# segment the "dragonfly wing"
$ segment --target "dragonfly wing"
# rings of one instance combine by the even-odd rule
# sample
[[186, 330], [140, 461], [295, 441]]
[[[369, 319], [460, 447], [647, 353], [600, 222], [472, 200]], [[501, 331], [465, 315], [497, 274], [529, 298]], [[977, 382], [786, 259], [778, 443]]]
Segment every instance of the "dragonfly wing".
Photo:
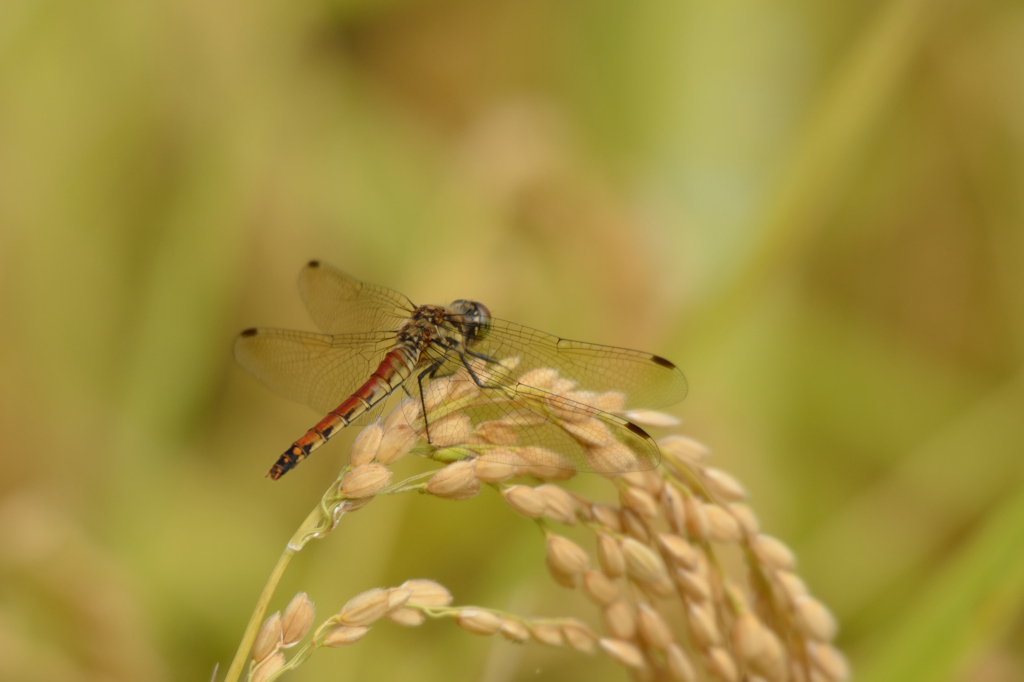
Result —
[[494, 319], [489, 332], [471, 350], [490, 359], [519, 358], [518, 377], [531, 370], [550, 368], [558, 371], [559, 375], [577, 382], [579, 391], [618, 392], [625, 394], [627, 408], [656, 408], [676, 403], [685, 398], [688, 388], [685, 376], [673, 363], [659, 356], [644, 352], [565, 339], [507, 321]]
[[543, 468], [614, 474], [655, 468], [660, 461], [660, 452], [656, 443], [643, 429], [620, 417], [602, 410], [598, 406], [517, 382], [512, 376], [520, 371], [499, 363], [470, 359], [467, 368], [456, 354], [443, 354], [432, 348], [428, 353], [441, 364], [442, 376], [423, 387], [423, 399], [431, 416], [428, 427], [431, 442], [438, 447], [459, 444], [474, 450], [482, 458], [522, 466], [525, 462]]
[[[541, 469], [615, 474], [656, 468], [660, 461], [660, 451], [656, 443], [643, 429], [620, 417], [557, 396], [530, 391], [507, 394], [462, 410], [469, 416], [473, 428], [470, 434], [461, 440], [482, 459], [502, 462], [521, 467], [528, 465]], [[436, 421], [430, 428], [431, 440], [436, 444], [448, 444], [453, 436], [446, 430], [463, 429], [457, 422], [449, 419]], [[551, 404], [557, 404], [560, 417], [552, 415]], [[559, 477], [555, 470], [551, 475], [542, 477]]]
[[300, 294], [312, 319], [321, 330], [330, 334], [367, 332], [381, 330], [397, 330], [413, 311], [415, 306], [402, 294], [383, 287], [362, 282], [330, 266], [317, 261], [311, 261], [299, 272], [298, 283]]
[[304, 403], [322, 412], [327, 412], [335, 408], [368, 380], [394, 342], [394, 338], [377, 333], [334, 335], [268, 328], [245, 330], [237, 339], [234, 348], [235, 357], [241, 366], [270, 388], [293, 400]]

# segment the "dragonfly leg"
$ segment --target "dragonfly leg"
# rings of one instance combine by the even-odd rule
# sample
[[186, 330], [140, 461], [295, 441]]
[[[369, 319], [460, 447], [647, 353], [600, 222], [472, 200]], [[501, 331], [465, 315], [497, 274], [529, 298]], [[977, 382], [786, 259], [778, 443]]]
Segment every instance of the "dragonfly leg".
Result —
[[470, 376], [479, 388], [486, 389], [499, 389], [504, 388], [498, 384], [489, 385], [483, 382], [476, 374], [466, 358], [467, 354], [475, 358], [483, 360], [489, 363], [495, 362], [492, 358], [468, 349], [459, 352], [459, 356], [463, 365], [468, 372]]
[[434, 378], [435, 374], [442, 364], [443, 360], [436, 360], [417, 375], [417, 381], [424, 423], [424, 428], [427, 441], [432, 443], [429, 432], [429, 420], [424, 397], [423, 384], [424, 377]]

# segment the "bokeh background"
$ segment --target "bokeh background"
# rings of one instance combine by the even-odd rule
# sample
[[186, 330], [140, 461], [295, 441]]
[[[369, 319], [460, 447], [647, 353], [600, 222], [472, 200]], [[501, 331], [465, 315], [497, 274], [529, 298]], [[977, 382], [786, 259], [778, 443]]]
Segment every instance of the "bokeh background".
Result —
[[[841, 643], [861, 680], [1024, 680], [1024, 5], [998, 0], [628, 2], [419, 0], [150, 0], [3, 0], [0, 20], [0, 679], [15, 681], [208, 680], [215, 662], [227, 665], [275, 556], [347, 456], [346, 434], [276, 485], [262, 476], [275, 457], [320, 416], [267, 391], [233, 364], [230, 345], [237, 331], [253, 325], [311, 328], [294, 287], [299, 266], [314, 256], [424, 303], [479, 298], [499, 316], [570, 337], [652, 350], [682, 365], [691, 382], [680, 429], [710, 444], [717, 464], [745, 481], [765, 528], [797, 550], [802, 576], [842, 621]], [[487, 493], [465, 503], [405, 495], [377, 501], [293, 561], [274, 607], [306, 589], [325, 617], [362, 589], [425, 576], [448, 584], [459, 603], [479, 603], [530, 614], [596, 616], [580, 595], [556, 588], [546, 575], [537, 531]], [[599, 658], [475, 637], [444, 621], [410, 631], [382, 623], [355, 647], [318, 654], [289, 680], [620, 680], [625, 673]]]

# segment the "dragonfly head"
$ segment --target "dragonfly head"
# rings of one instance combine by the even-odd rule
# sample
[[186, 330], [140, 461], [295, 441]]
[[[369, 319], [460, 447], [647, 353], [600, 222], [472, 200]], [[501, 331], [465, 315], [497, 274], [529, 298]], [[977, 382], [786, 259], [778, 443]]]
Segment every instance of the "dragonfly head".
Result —
[[487, 307], [478, 302], [459, 299], [453, 302], [449, 307], [451, 314], [448, 319], [457, 327], [467, 343], [471, 344], [485, 336], [491, 327], [491, 316]]

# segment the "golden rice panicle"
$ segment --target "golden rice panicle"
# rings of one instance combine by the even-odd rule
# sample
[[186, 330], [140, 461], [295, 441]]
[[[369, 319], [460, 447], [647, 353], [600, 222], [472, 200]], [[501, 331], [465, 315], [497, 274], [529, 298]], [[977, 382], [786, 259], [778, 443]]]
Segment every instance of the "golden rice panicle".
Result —
[[[705, 465], [710, 451], [694, 439], [678, 436], [666, 439], [664, 466], [657, 471], [633, 472], [609, 477], [617, 490], [617, 504], [595, 503], [576, 493], [563, 497], [557, 484], [504, 486], [502, 493], [511, 508], [526, 518], [564, 522], [570, 520], [570, 510], [595, 537], [595, 561], [575, 542], [548, 531], [546, 562], [553, 581], [568, 588], [580, 588], [597, 609], [607, 634], [594, 648], [630, 670], [634, 679], [719, 680], [763, 679], [767, 681], [801, 679], [840, 682], [848, 677], [848, 665], [831, 642], [837, 631], [835, 619], [822, 603], [811, 596], [795, 572], [795, 556], [781, 541], [763, 534], [741, 483], [727, 472]], [[724, 556], [730, 553], [744, 556], [749, 570], [741, 576], [726, 575]], [[549, 631], [539, 627], [537, 641], [556, 641]]]
[[[387, 603], [390, 609], [383, 616], [399, 625], [416, 626], [421, 624], [428, 618], [451, 618], [463, 629], [474, 634], [485, 636], [499, 634], [507, 640], [519, 643], [533, 641], [550, 646], [565, 646], [588, 654], [595, 650], [599, 637], [588, 625], [576, 618], [552, 618], [532, 619], [480, 606], [450, 606], [451, 595], [445, 587], [433, 581], [420, 579], [407, 581], [401, 586], [387, 590], [376, 589], [365, 592], [349, 601], [339, 614], [326, 623], [334, 639], [323, 646], [342, 646], [363, 637], [368, 625], [355, 625], [351, 623], [368, 623], [381, 612], [374, 604]], [[551, 540], [557, 548], [563, 540], [556, 537]], [[566, 550], [574, 554], [578, 548]]]
[[[627, 669], [632, 679], [675, 681], [842, 682], [850, 677], [849, 666], [833, 642], [839, 628], [833, 615], [798, 576], [796, 556], [782, 541], [765, 533], [748, 501], [747, 489], [730, 473], [708, 465], [710, 449], [690, 437], [676, 435], [661, 439], [662, 466], [654, 470], [605, 474], [610, 491], [599, 501], [569, 490], [562, 481], [576, 474], [569, 456], [552, 449], [525, 444], [517, 428], [540, 416], [519, 415], [474, 422], [473, 408], [486, 398], [470, 378], [458, 374], [431, 382], [424, 394], [433, 445], [443, 459], [472, 454], [419, 477], [416, 485], [392, 484], [389, 465], [411, 450], [425, 433], [419, 401], [403, 401], [391, 414], [360, 432], [353, 445], [347, 468], [337, 490], [349, 505], [359, 505], [383, 492], [412, 489], [449, 500], [466, 501], [491, 486], [513, 514], [537, 524], [544, 534], [545, 563], [553, 582], [567, 589], [579, 589], [591, 607], [596, 629], [573, 616], [531, 617], [474, 605], [452, 606], [452, 595], [443, 585], [429, 580], [410, 580], [397, 587], [370, 589], [352, 598], [312, 636], [315, 646], [342, 647], [356, 643], [383, 619], [408, 628], [445, 617], [474, 635], [593, 653]], [[596, 469], [637, 457], [593, 415], [605, 408], [647, 426], [674, 426], [674, 418], [652, 411], [625, 411], [626, 394], [588, 392], [549, 368], [534, 368], [519, 380], [547, 392], [541, 402]], [[253, 673], [269, 678], [285, 664], [283, 651], [306, 636], [313, 618], [312, 602], [300, 593], [285, 610], [266, 619], [253, 648]], [[744, 571], [737, 575], [730, 572], [742, 559]]]
[[[447, 607], [452, 597], [444, 586], [429, 580], [410, 580], [397, 587], [385, 588], [372, 588], [349, 599], [339, 612], [329, 618], [316, 630], [311, 647], [300, 651], [291, 665], [300, 664], [315, 648], [340, 648], [354, 644], [367, 635], [372, 625], [383, 618], [400, 625], [415, 626], [422, 624], [426, 618], [424, 610]], [[295, 644], [308, 632], [313, 616], [313, 605], [305, 593], [299, 593], [288, 606], [283, 618], [278, 614], [271, 615], [261, 629], [253, 653], [253, 680], [260, 666], [267, 665], [275, 672], [285, 664], [284, 656], [278, 650]], [[264, 679], [271, 677], [271, 673], [265, 673]]]
[[441, 609], [423, 609], [435, 617], [452, 617], [458, 626], [471, 633], [484, 636], [499, 634], [506, 640], [516, 643], [523, 643], [531, 641], [553, 647], [564, 647], [588, 654], [595, 652], [600, 638], [587, 624], [576, 618], [542, 618], [532, 619], [479, 606], [466, 606]]
[[[652, 544], [666, 564], [685, 614], [686, 638], [677, 638], [699, 656], [693, 661], [681, 658], [686, 649], [667, 648], [664, 660], [671, 679], [691, 679], [695, 670], [703, 670], [714, 679], [733, 680], [757, 677], [767, 680], [818, 680], [822, 682], [839, 682], [849, 678], [849, 668], [840, 652], [831, 643], [838, 630], [834, 617], [822, 603], [812, 597], [796, 573], [796, 556], [782, 541], [762, 533], [756, 515], [746, 502], [747, 494], [742, 484], [727, 472], [705, 465], [710, 451], [698, 441], [682, 436], [671, 436], [662, 440], [664, 488], [655, 496], [663, 529], [656, 532]], [[720, 556], [738, 550], [747, 561], [747, 575], [726, 576]], [[622, 503], [636, 513], [646, 506], [641, 495], [631, 492], [619, 495]], [[632, 544], [634, 567], [627, 577], [635, 581], [639, 568], [637, 546]], [[641, 485], [635, 474], [622, 477], [638, 490]], [[637, 533], [631, 533], [631, 541], [638, 542]]]

